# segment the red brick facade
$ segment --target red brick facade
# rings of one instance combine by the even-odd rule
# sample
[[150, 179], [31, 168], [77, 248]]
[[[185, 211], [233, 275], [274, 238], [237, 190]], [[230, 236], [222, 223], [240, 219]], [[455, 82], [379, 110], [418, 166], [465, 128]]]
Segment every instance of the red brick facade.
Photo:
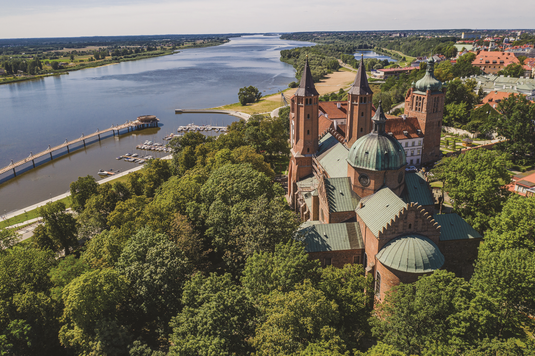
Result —
[[349, 94], [348, 97], [349, 106], [348, 111], [347, 136], [347, 144], [350, 148], [355, 141], [361, 137], [370, 133], [373, 127], [371, 117], [372, 119], [372, 95], [357, 95]]
[[407, 93], [405, 101], [405, 114], [410, 117], [416, 117], [424, 136], [423, 140], [422, 159], [422, 164], [428, 164], [441, 158], [440, 141], [445, 95], [445, 89], [437, 93], [433, 93], [429, 90], [424, 94], [415, 91], [414, 88], [410, 88]]
[[[405, 167], [401, 167], [399, 170], [374, 171], [361, 168], [355, 168], [348, 163], [348, 172], [347, 174], [351, 181], [352, 189], [358, 196], [362, 198], [373, 194], [385, 185], [391, 189], [395, 194], [400, 196], [405, 186]], [[363, 186], [359, 181], [359, 177], [362, 173], [369, 177], [369, 185]]]

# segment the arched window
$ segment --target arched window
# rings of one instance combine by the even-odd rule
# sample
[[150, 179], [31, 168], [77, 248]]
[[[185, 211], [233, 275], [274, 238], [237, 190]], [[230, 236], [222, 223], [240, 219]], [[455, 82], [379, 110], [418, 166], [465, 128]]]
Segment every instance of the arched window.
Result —
[[412, 224], [410, 223], [409, 222], [408, 228], [411, 229], [412, 228]]
[[307, 129], [307, 135], [311, 134], [310, 133], [309, 129], [308, 131]]
[[376, 274], [375, 292], [376, 297], [380, 298], [380, 293], [381, 281], [381, 277], [379, 271], [377, 271]]
[[361, 126], [360, 132], [363, 132], [363, 128]]
[[309, 147], [308, 149], [307, 147], [307, 153], [311, 152], [310, 151]]
[[364, 115], [364, 112], [361, 112], [361, 117], [365, 116]]
[[367, 266], [368, 257], [367, 259], [367, 253], [364, 253], [364, 257], [363, 266], [365, 270]]
[[307, 119], [310, 119], [310, 114], [307, 114]]

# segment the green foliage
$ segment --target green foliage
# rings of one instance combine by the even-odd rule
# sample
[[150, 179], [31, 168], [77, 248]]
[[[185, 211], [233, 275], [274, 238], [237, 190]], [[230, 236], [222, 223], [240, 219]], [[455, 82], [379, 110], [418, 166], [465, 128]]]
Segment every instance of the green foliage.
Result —
[[347, 94], [342, 87], [341, 89], [337, 92], [339, 93], [333, 92], [334, 93], [329, 93], [319, 97], [319, 100], [322, 101], [343, 101], [347, 100]]
[[481, 334], [485, 334], [485, 325], [480, 324], [477, 309], [471, 306], [471, 301], [474, 296], [469, 284], [464, 279], [455, 277], [453, 273], [439, 270], [428, 276], [420, 277], [417, 282], [410, 284], [401, 284], [388, 292], [384, 302], [376, 306], [375, 315], [371, 321], [373, 335], [382, 341], [386, 342], [405, 354], [421, 354], [425, 349], [437, 344], [452, 346], [459, 350], [467, 347]]
[[481, 247], [486, 250], [496, 252], [511, 249], [527, 249], [532, 252], [535, 251], [535, 197], [524, 197], [513, 193], [506, 201], [501, 212], [490, 220], [490, 228], [485, 237], [485, 244]]
[[63, 288], [67, 285], [74, 279], [86, 272], [90, 270], [89, 266], [83, 259], [77, 259], [74, 255], [69, 255], [60, 261], [57, 266], [51, 269], [49, 273], [50, 280], [54, 286], [51, 290], [51, 297], [59, 302], [61, 300]]
[[19, 241], [20, 237], [20, 236], [16, 231], [15, 229], [9, 229], [5, 228], [7, 229], [0, 229], [0, 254], [5, 250], [12, 247], [13, 246]]
[[250, 87], [243, 87], [239, 89], [238, 96], [240, 104], [243, 106], [249, 103], [253, 103], [259, 101], [262, 96], [262, 94], [257, 88], [253, 86], [248, 86]]
[[440, 164], [433, 171], [437, 179], [443, 181], [445, 190], [452, 200], [454, 209], [471, 225], [478, 231], [482, 233], [488, 229], [490, 218], [500, 212], [509, 192], [505, 187], [510, 181], [510, 177], [506, 167], [510, 165], [507, 155], [494, 151], [479, 149], [481, 150], [471, 150], [456, 157], [443, 158]]
[[52, 285], [48, 273], [57, 264], [52, 252], [35, 249], [26, 249], [16, 246], [0, 254], [0, 343], [1, 351], [10, 354], [50, 354], [61, 353], [57, 337], [59, 326], [57, 320], [61, 312], [56, 301], [50, 297], [50, 289]]
[[444, 126], [458, 127], [467, 123], [469, 120], [470, 115], [468, 105], [466, 102], [462, 102], [458, 103], [452, 102], [444, 106], [444, 110], [443, 121]]
[[84, 210], [87, 200], [93, 195], [97, 193], [98, 187], [98, 183], [96, 183], [95, 178], [90, 175], [85, 176], [87, 177], [79, 177], [77, 181], [70, 183], [70, 189], [72, 200], [72, 205], [73, 209], [80, 213]]
[[535, 106], [523, 95], [511, 95], [499, 103], [497, 110], [503, 115], [490, 122], [495, 129], [497, 134], [507, 139], [507, 141], [500, 143], [499, 148], [513, 156], [513, 161], [517, 163], [525, 161], [527, 155], [533, 155], [535, 152], [535, 121]]
[[180, 308], [179, 302], [183, 286], [191, 270], [191, 266], [178, 246], [169, 240], [166, 235], [155, 233], [147, 228], [138, 231], [126, 244], [116, 265], [117, 271], [126, 277], [129, 282], [129, 290], [136, 295], [134, 303], [131, 307], [139, 313], [140, 310], [143, 316], [137, 318], [144, 319], [144, 323], [155, 321], [164, 338], [169, 333], [168, 324], [172, 316], [176, 315]]
[[535, 312], [535, 258], [532, 251], [525, 249], [515, 248], [493, 252], [482, 251], [479, 255], [474, 275], [471, 281], [477, 291], [483, 294], [491, 301], [492, 305], [489, 311], [497, 316], [495, 323], [495, 336], [502, 337], [504, 333], [509, 332], [517, 333], [523, 321]]
[[45, 248], [49, 248], [56, 252], [63, 250], [67, 256], [72, 250], [78, 246], [77, 233], [77, 224], [75, 218], [69, 213], [65, 212], [65, 204], [60, 201], [55, 202], [48, 202], [45, 206], [38, 208], [38, 214], [43, 218], [44, 226], [43, 228], [38, 230], [38, 234], [39, 238], [34, 239], [38, 246]]
[[[303, 351], [312, 343], [328, 342], [337, 338], [336, 330], [334, 326], [338, 323], [340, 316], [337, 304], [333, 301], [329, 300], [322, 291], [315, 288], [310, 281], [305, 280], [303, 284], [297, 285], [294, 290], [288, 292], [274, 291], [263, 299], [259, 310], [264, 316], [261, 323], [257, 325], [255, 335], [250, 342], [256, 349], [258, 355], [282, 355], [297, 354]], [[344, 350], [345, 346], [339, 338], [339, 349]]]
[[274, 252], [256, 252], [248, 258], [243, 273], [242, 282], [247, 294], [251, 300], [258, 300], [259, 297], [265, 296], [276, 290], [283, 292], [294, 290], [296, 285], [303, 282], [306, 279], [318, 280], [320, 274], [318, 260], [309, 260], [301, 243], [293, 241], [289, 241], [286, 243], [280, 243], [276, 245]]
[[126, 279], [113, 269], [103, 269], [88, 272], [76, 278], [64, 288], [63, 293], [64, 308], [62, 320], [64, 324], [59, 333], [59, 338], [62, 345], [75, 350], [80, 354], [113, 354], [120, 355], [126, 353], [127, 346], [130, 342], [131, 338], [127, 328], [120, 323], [123, 318], [124, 304], [128, 298], [128, 285]]
[[496, 74], [501, 75], [519, 78], [520, 76], [524, 76], [524, 69], [522, 65], [517, 63], [511, 63]]
[[234, 283], [230, 274], [219, 276], [212, 274], [206, 278], [197, 273], [185, 285], [182, 299], [183, 309], [172, 321], [173, 333], [170, 338], [173, 345], [170, 350], [170, 355], [242, 355], [247, 354], [252, 350], [247, 342], [252, 335], [253, 327], [254, 309], [241, 288]]

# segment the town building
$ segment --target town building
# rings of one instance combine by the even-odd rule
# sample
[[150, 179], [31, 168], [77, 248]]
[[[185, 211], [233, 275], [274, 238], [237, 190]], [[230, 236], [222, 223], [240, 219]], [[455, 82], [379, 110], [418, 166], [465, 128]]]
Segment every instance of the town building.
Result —
[[511, 64], [520, 64], [519, 60], [517, 59], [515, 55], [509, 52], [477, 51], [476, 53], [476, 57], [472, 63], [472, 65], [481, 69], [484, 73], [489, 74], [496, 74], [504, 68]]
[[384, 80], [392, 76], [399, 77], [399, 75], [404, 73], [408, 74], [414, 70], [418, 70], [420, 68], [417, 66], [410, 66], [412, 67], [394, 68], [387, 68], [374, 70], [373, 69], [371, 73], [373, 78], [378, 79]]
[[525, 95], [529, 100], [535, 100], [535, 79], [531, 79], [527, 77], [520, 77], [520, 78], [500, 76], [491, 74], [481, 75], [461, 78], [464, 81], [471, 79], [475, 80], [477, 84], [475, 89], [477, 93], [480, 89], [485, 93], [498, 92], [502, 92], [510, 94], [512, 93]]
[[513, 192], [522, 196], [528, 197], [535, 196], [535, 170], [534, 170], [516, 175], [512, 177], [512, 183], [508, 186], [509, 190]]
[[362, 61], [346, 102], [320, 103], [307, 62], [297, 91], [291, 99], [290, 126], [291, 157], [288, 172], [288, 202], [299, 213], [303, 224], [296, 237], [303, 242], [310, 258], [319, 259], [323, 266], [331, 265], [341, 267], [348, 263], [362, 264], [367, 274], [372, 274], [375, 279], [375, 292], [377, 300], [382, 300], [386, 292], [395, 285], [414, 282], [421, 276], [442, 268], [451, 271], [462, 277], [469, 278], [473, 271], [472, 264], [477, 255], [477, 249], [482, 237], [457, 214], [438, 215], [435, 211], [435, 200], [424, 174], [405, 171], [413, 149], [421, 162], [428, 163], [440, 159], [440, 137], [445, 91], [441, 82], [434, 77], [434, 61], [430, 58], [425, 76], [413, 85], [406, 97], [406, 116], [387, 118], [380, 104], [376, 109], [372, 104], [373, 93], [369, 86]]

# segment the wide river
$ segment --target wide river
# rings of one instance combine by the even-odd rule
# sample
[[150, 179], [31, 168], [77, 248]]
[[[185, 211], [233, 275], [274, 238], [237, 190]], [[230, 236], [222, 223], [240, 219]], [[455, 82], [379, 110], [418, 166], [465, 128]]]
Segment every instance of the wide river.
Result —
[[17, 177], [7, 173], [0, 176], [0, 214], [23, 208], [69, 190], [69, 184], [80, 176], [92, 175], [98, 180], [98, 169], [127, 170], [136, 164], [117, 160], [114, 158], [127, 152], [145, 154], [149, 152], [135, 150], [135, 146], [147, 140], [162, 142], [163, 137], [171, 133], [176, 133], [177, 127], [189, 123], [227, 125], [238, 119], [232, 116], [213, 114], [174, 114], [175, 108], [208, 108], [236, 102], [239, 88], [251, 85], [258, 87], [265, 95], [286, 88], [289, 82], [296, 80], [293, 67], [280, 61], [280, 50], [313, 45], [312, 43], [282, 40], [273, 36], [247, 36], [235, 38], [221, 46], [184, 50], [177, 54], [77, 71], [65, 75], [0, 86], [0, 167], [46, 149], [48, 145], [55, 146], [69, 140], [120, 124], [146, 114], [156, 115], [160, 120], [159, 128], [139, 130], [113, 137], [109, 135], [99, 142], [71, 147], [71, 153], [57, 151], [53, 160], [42, 158], [36, 161], [37, 168], [30, 169], [31, 163], [19, 169]]

